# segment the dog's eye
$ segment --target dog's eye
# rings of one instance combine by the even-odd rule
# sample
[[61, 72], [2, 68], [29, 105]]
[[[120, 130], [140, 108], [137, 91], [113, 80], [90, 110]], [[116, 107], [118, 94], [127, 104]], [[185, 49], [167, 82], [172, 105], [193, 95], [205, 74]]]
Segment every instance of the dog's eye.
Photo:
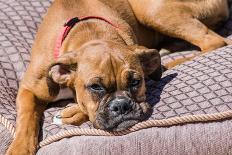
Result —
[[134, 87], [132, 88], [139, 86], [139, 85], [141, 81], [142, 80], [134, 79], [133, 79], [130, 84], [130, 87]]
[[98, 92], [106, 90], [100, 85], [98, 84], [93, 84], [88, 87], [91, 91], [93, 91]]

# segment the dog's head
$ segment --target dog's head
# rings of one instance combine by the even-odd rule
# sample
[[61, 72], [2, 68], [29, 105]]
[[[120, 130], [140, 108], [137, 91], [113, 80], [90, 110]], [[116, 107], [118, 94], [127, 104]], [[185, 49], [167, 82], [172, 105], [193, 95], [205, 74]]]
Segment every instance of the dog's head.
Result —
[[59, 57], [56, 63], [51, 66], [49, 74], [53, 81], [62, 85], [65, 85], [73, 89], [76, 94], [76, 99], [82, 111], [88, 115], [90, 120], [96, 128], [98, 128], [106, 130], [117, 131], [125, 129], [145, 119], [150, 110], [150, 106], [146, 101], [145, 91], [146, 91], [144, 78], [151, 75], [152, 75], [153, 79], [157, 80], [161, 78], [161, 63], [160, 56], [157, 50], [153, 49], [148, 49], [143, 47], [122, 45], [110, 42], [93, 41], [84, 45], [76, 51], [66, 53]]

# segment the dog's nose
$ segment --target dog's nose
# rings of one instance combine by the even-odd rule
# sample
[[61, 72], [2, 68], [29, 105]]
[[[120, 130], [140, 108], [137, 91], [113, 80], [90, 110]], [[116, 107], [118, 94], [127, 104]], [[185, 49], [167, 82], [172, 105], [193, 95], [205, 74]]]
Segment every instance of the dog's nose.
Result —
[[109, 106], [110, 111], [115, 115], [120, 115], [125, 114], [130, 111], [132, 110], [132, 104], [131, 100], [125, 97], [118, 97], [113, 100], [111, 102]]

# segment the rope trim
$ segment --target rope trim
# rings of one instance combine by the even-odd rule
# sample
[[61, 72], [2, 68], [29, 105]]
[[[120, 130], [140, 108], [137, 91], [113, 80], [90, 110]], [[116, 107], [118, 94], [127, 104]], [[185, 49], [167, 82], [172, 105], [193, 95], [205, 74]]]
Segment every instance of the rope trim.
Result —
[[[45, 146], [62, 139], [74, 136], [78, 136], [82, 135], [89, 136], [120, 136], [124, 135], [143, 129], [154, 127], [164, 127], [183, 124], [188, 123], [194, 123], [201, 122], [214, 121], [228, 119], [232, 118], [232, 110], [229, 110], [229, 111], [211, 114], [187, 115], [189, 116], [187, 116], [175, 117], [166, 119], [158, 120], [149, 120], [142, 122], [141, 122], [126, 130], [118, 132], [108, 132], [103, 130], [95, 129], [72, 129], [64, 131], [62, 131], [52, 136], [50, 136], [44, 140], [39, 143], [39, 147], [41, 147]], [[10, 132], [13, 137], [15, 136], [15, 129], [13, 125], [5, 118], [0, 114], [0, 124], [1, 122], [5, 128]]]
[[4, 127], [8, 130], [9, 130], [10, 133], [14, 138], [15, 134], [15, 127], [5, 118], [0, 114], [0, 123], [3, 124]]
[[39, 147], [42, 147], [62, 139], [67, 138], [73, 136], [78, 136], [82, 135], [89, 136], [119, 136], [124, 135], [143, 129], [154, 127], [165, 127], [169, 126], [182, 124], [186, 123], [190, 123], [203, 122], [220, 120], [232, 118], [232, 110], [229, 110], [229, 111], [211, 114], [187, 115], [189, 116], [187, 116], [175, 117], [166, 119], [158, 120], [150, 120], [142, 122], [137, 124], [131, 128], [123, 131], [117, 132], [108, 132], [103, 130], [95, 129], [72, 129], [60, 132], [59, 133], [49, 137], [39, 143]]

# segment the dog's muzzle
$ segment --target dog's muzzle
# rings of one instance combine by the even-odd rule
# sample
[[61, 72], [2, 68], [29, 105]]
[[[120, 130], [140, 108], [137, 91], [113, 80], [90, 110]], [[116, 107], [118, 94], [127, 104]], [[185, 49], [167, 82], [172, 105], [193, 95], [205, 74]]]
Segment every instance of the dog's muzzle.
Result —
[[131, 98], [123, 96], [117, 96], [109, 101], [105, 104], [100, 106], [97, 113], [97, 117], [94, 123], [94, 126], [101, 129], [111, 131], [119, 131], [124, 130], [130, 127], [143, 120], [147, 117], [148, 107], [148, 103], [138, 103], [134, 102]]
[[127, 114], [131, 111], [132, 111], [133, 107], [133, 103], [132, 103], [131, 99], [124, 97], [117, 97], [117, 98], [111, 101], [110, 100], [109, 107], [109, 112], [114, 116], [126, 115]]

